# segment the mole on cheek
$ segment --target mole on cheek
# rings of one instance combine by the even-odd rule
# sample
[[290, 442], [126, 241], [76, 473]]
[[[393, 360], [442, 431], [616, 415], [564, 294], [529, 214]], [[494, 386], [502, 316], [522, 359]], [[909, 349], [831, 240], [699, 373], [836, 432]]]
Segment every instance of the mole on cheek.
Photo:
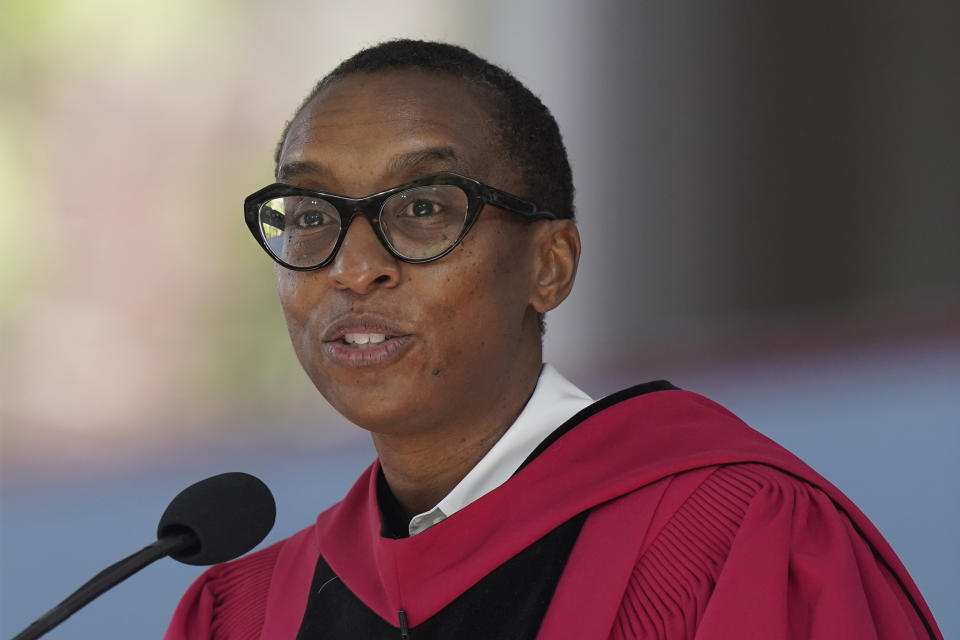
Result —
[[441, 373], [441, 369], [440, 368], [436, 368], [432, 370], [432, 375], [437, 376]]

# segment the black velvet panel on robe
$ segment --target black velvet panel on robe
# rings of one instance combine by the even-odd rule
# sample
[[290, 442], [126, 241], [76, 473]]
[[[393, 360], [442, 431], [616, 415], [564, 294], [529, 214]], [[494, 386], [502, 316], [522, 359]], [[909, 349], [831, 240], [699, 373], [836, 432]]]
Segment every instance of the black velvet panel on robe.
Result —
[[[586, 518], [586, 512], [573, 518], [538, 540], [493, 571], [435, 615], [409, 631], [410, 640], [446, 640], [499, 639], [522, 640], [535, 638], [569, 555]], [[349, 590], [321, 557], [316, 568], [303, 622], [297, 640], [342, 639], [398, 640], [401, 636], [399, 617], [391, 625], [372, 611]]]

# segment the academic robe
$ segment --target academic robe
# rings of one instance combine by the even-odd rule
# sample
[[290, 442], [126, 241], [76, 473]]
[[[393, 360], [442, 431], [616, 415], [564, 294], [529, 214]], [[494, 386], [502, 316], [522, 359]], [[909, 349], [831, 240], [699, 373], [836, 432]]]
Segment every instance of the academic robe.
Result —
[[[295, 640], [302, 625], [309, 598], [317, 599], [328, 583], [337, 581], [399, 637], [417, 638], [418, 626], [429, 622], [500, 568], [578, 517], [583, 522], [554, 589], [536, 637], [548, 639], [695, 638], [699, 640], [820, 638], [885, 640], [942, 637], [919, 591], [881, 534], [848, 498], [796, 457], [747, 426], [727, 410], [701, 396], [656, 382], [621, 391], [584, 409], [550, 435], [509, 481], [423, 533], [402, 540], [383, 537], [377, 499], [377, 462], [369, 467], [342, 501], [320, 515], [314, 525], [259, 552], [208, 570], [189, 589], [176, 611], [165, 639]], [[334, 577], [318, 586], [312, 582], [320, 565], [329, 567]]]

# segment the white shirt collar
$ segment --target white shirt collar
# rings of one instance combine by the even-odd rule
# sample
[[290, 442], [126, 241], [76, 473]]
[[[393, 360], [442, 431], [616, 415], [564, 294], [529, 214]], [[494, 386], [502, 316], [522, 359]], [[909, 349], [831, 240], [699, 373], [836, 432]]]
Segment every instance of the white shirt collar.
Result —
[[440, 522], [507, 481], [517, 470], [524, 461], [549, 434], [580, 410], [593, 403], [592, 399], [548, 364], [544, 364], [534, 391], [527, 403], [515, 421], [487, 453], [450, 492], [433, 508], [412, 518], [409, 527], [410, 536], [415, 535]]

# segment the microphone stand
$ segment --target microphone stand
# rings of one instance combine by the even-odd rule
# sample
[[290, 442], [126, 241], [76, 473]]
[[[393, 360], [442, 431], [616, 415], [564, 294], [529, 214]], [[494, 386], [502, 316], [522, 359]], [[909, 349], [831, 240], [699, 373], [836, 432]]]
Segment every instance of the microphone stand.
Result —
[[12, 640], [35, 640], [57, 626], [78, 610], [106, 591], [146, 566], [166, 556], [184, 550], [197, 543], [196, 535], [192, 532], [187, 531], [173, 536], [165, 536], [136, 552], [101, 571], [60, 603], [41, 616]]

